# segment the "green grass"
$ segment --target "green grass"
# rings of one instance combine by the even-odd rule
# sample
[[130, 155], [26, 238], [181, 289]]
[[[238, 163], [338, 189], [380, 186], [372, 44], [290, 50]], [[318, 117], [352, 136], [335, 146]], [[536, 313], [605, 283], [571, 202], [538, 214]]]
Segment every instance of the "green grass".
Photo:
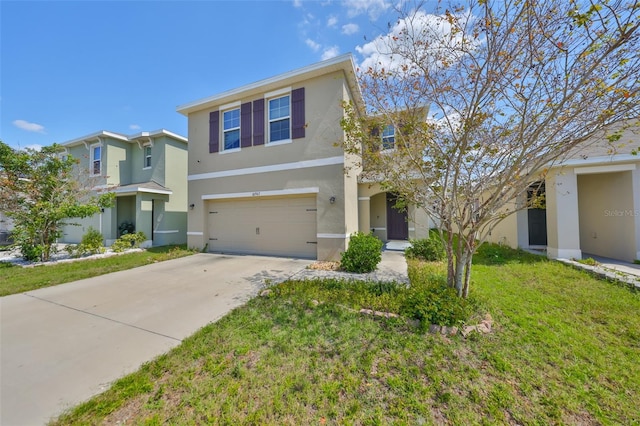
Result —
[[[137, 424], [144, 425], [167, 424], [474, 424], [640, 424], [637, 402], [640, 397], [640, 293], [621, 285], [595, 279], [588, 274], [546, 259], [496, 246], [485, 246], [480, 250], [474, 264], [472, 291], [481, 311], [489, 311], [495, 320], [492, 334], [448, 337], [423, 333], [400, 319], [377, 319], [354, 312], [351, 308], [364, 303], [382, 309], [396, 306], [392, 296], [397, 292], [391, 284], [374, 285], [341, 281], [291, 281], [274, 286], [269, 297], [256, 298], [214, 324], [205, 327], [169, 353], [143, 366], [139, 371], [116, 382], [111, 389], [62, 416], [55, 424]], [[410, 276], [437, 274], [445, 265], [410, 261]]]
[[141, 252], [134, 252], [106, 258], [82, 260], [73, 262], [24, 268], [0, 261], [0, 296], [4, 296], [56, 285], [118, 271], [129, 269], [148, 264], [190, 255], [194, 251], [187, 250], [185, 246], [166, 246], [151, 248]]

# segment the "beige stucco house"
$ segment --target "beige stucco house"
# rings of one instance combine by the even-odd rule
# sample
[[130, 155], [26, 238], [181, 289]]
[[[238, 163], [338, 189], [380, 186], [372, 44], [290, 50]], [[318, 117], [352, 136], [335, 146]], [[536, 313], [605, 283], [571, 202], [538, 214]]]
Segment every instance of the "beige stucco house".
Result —
[[[640, 146], [640, 133], [638, 127], [626, 129], [621, 139], [613, 145], [604, 138], [586, 143], [583, 147], [574, 151], [566, 160], [550, 169], [544, 181], [546, 196], [546, 208], [521, 210], [509, 216], [491, 232], [491, 241], [521, 248], [546, 249], [549, 258], [579, 259], [585, 256], [596, 255], [630, 262], [640, 258], [640, 157], [631, 153]], [[519, 204], [524, 200], [515, 200], [511, 209]]]
[[80, 161], [79, 167], [84, 184], [96, 191], [110, 191], [116, 194], [115, 205], [90, 218], [76, 221], [77, 225], [64, 226], [61, 243], [78, 243], [89, 227], [97, 228], [103, 235], [108, 246], [120, 236], [124, 223], [131, 223], [137, 231], [143, 231], [148, 238], [144, 246], [157, 246], [173, 244], [182, 244], [186, 242], [187, 215], [187, 139], [165, 129], [151, 132], [143, 132], [128, 136], [114, 132], [102, 131], [62, 143], [65, 151], [61, 155], [70, 155]]
[[339, 122], [343, 117], [343, 102], [352, 102], [359, 107], [363, 105], [352, 56], [344, 55], [180, 106], [178, 111], [188, 117], [189, 158], [188, 163], [189, 204], [187, 237], [189, 246], [210, 251], [304, 257], [324, 260], [337, 259], [347, 246], [350, 235], [356, 231], [373, 232], [383, 240], [419, 237], [428, 233], [428, 220], [423, 217], [417, 220], [412, 209], [405, 213], [389, 208], [394, 201], [375, 184], [359, 183], [357, 166], [359, 159], [346, 154], [343, 149], [344, 133]]

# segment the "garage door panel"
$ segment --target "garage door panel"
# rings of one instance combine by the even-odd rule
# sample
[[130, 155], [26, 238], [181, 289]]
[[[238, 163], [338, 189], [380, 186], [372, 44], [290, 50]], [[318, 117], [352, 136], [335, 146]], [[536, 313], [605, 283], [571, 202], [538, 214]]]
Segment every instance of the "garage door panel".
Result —
[[209, 242], [210, 252], [230, 252], [317, 258], [316, 229], [316, 197], [296, 197], [292, 198], [258, 199], [254, 200], [217, 200], [209, 203]]

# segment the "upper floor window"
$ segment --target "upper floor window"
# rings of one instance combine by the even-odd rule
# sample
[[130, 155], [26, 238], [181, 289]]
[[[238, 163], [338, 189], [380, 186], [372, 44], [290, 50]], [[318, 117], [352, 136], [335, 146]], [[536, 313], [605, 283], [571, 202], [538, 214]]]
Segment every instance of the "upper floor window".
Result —
[[152, 150], [152, 149], [151, 145], [146, 145], [143, 147], [144, 153], [144, 159], [143, 168], [146, 169], [151, 168]]
[[385, 150], [393, 149], [395, 146], [395, 129], [393, 125], [386, 125], [383, 130], [382, 135], [382, 149]]
[[101, 145], [92, 145], [91, 148], [91, 159], [90, 157], [91, 165], [91, 176], [101, 175]]
[[236, 108], [223, 113], [223, 150], [240, 149], [240, 108]]
[[291, 139], [291, 128], [290, 123], [291, 119], [290, 112], [290, 95], [286, 95], [281, 97], [269, 100], [268, 104], [269, 106], [268, 114], [269, 128], [269, 142], [273, 142], [287, 140]]

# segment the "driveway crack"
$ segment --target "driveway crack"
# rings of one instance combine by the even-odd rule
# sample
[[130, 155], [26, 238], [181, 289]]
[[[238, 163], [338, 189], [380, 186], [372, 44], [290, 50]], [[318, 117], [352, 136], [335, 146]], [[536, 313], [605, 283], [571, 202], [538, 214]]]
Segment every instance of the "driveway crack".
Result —
[[182, 342], [182, 340], [171, 336], [160, 333], [131, 324], [101, 315], [56, 302], [27, 293], [22, 293], [26, 296], [30, 297], [34, 299], [48, 303], [61, 307], [102, 319], [136, 329], [159, 336], [174, 340], [178, 342]]

